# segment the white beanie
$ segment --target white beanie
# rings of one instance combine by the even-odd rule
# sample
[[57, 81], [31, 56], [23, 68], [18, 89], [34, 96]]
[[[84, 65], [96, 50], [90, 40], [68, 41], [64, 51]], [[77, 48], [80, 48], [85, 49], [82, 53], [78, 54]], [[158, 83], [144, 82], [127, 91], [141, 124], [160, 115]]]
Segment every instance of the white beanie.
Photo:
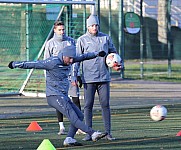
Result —
[[97, 16], [98, 15], [90, 15], [88, 19], [87, 20], [87, 27], [94, 25], [99, 25], [99, 20]]

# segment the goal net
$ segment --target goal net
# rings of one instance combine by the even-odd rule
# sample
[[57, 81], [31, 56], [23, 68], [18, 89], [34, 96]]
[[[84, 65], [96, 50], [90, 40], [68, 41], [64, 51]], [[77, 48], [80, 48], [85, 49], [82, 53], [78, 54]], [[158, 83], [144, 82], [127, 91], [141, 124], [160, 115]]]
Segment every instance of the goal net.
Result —
[[44, 48], [46, 41], [52, 37], [53, 33], [53, 25], [56, 20], [60, 20], [64, 21], [66, 28], [66, 34], [70, 36], [76, 40], [80, 36], [86, 32], [86, 19], [90, 12], [91, 8], [95, 6], [95, 1], [82, 0], [71, 0], [67, 1], [63, 0], [15, 0], [0, 0], [0, 21], [1, 19], [0, 26], [1, 26], [0, 31], [0, 51], [1, 55], [0, 60], [1, 63], [0, 68], [0, 96], [4, 96], [14, 94], [20, 95], [21, 94], [28, 96], [45, 96], [45, 79], [43, 70], [32, 70], [16, 69], [10, 70], [7, 66], [10, 61], [25, 61], [43, 59]]

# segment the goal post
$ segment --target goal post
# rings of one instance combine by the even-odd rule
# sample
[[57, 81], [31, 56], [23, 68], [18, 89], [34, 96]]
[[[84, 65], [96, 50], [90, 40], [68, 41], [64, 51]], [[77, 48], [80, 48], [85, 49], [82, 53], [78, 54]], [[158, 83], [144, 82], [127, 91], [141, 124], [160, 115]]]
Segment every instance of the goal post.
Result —
[[[28, 93], [24, 92], [24, 90], [26, 86], [27, 85], [30, 78], [34, 70], [35, 69], [31, 69], [27, 77], [26, 78], [26, 79], [21, 87], [19, 91], [19, 93], [25, 95], [25, 96], [29, 94]], [[38, 59], [41, 57], [44, 51], [46, 43], [51, 37], [53, 32], [53, 25], [46, 39], [39, 52], [37, 58]], [[63, 12], [63, 10], [65, 6], [63, 6], [60, 11], [58, 15], [56, 20], [60, 20], [59, 19], [61, 16]], [[39, 92], [34, 94], [32, 92], [32, 94], [36, 96], [36, 94], [39, 98], [40, 96], [38, 95], [45, 95], [43, 94], [39, 94]], [[31, 95], [31, 94], [28, 95], [32, 96]]]
[[[66, 26], [66, 31], [68, 36], [70, 36], [76, 40], [80, 36], [85, 33], [85, 24], [87, 16], [90, 15], [91, 11], [95, 6], [95, 1], [80, 1], [48, 0], [5, 0], [0, 0], [0, 11], [2, 12], [0, 16], [1, 21], [0, 23], [1, 27], [0, 31], [1, 35], [0, 42], [0, 51], [2, 56], [4, 56], [0, 58], [1, 63], [0, 80], [0, 96], [19, 95], [31, 96], [38, 97], [45, 97], [45, 82], [44, 71], [42, 70], [30, 69], [32, 70], [16, 69], [10, 70], [6, 65], [11, 61], [29, 61], [34, 60], [43, 59], [43, 55], [46, 42], [52, 37], [53, 33], [53, 23], [57, 20], [63, 20]], [[4, 32], [9, 31], [11, 32]]]

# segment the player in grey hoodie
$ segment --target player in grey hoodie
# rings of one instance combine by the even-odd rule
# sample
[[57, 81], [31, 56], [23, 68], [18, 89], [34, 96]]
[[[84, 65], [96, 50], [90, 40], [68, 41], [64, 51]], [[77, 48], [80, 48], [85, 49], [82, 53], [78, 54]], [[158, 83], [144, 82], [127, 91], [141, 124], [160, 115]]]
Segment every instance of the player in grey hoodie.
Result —
[[[89, 60], [83, 61], [81, 66], [82, 74], [82, 79], [84, 86], [84, 111], [85, 123], [90, 127], [92, 127], [93, 107], [95, 95], [96, 90], [97, 91], [99, 98], [100, 103], [102, 110], [102, 116], [104, 123], [105, 130], [108, 134], [106, 137], [107, 140], [112, 140], [116, 139], [112, 137], [111, 132], [111, 117], [109, 101], [110, 99], [110, 83], [111, 79], [108, 66], [107, 66], [105, 62], [106, 56], [104, 57], [99, 57]], [[78, 38], [77, 43], [77, 54], [79, 55], [81, 54], [85, 54], [89, 52], [105, 51], [106, 55], [110, 53], [117, 53], [116, 49], [111, 39], [107, 34], [103, 33], [98, 30], [99, 26], [99, 21], [97, 16], [92, 14], [88, 17], [87, 22], [87, 31], [85, 34]], [[83, 140], [87, 141], [91, 140], [91, 136], [87, 134], [85, 138]], [[117, 66], [112, 68], [115, 70], [120, 70], [122, 66]]]
[[84, 54], [76, 57], [75, 50], [76, 52], [75, 46], [67, 46], [57, 55], [59, 56], [51, 57], [45, 60], [33, 61], [23, 61], [19, 62], [15, 61], [11, 61], [8, 66], [8, 67], [12, 69], [16, 68], [29, 69], [35, 68], [33, 69], [42, 69], [46, 70], [46, 96], [48, 104], [52, 107], [59, 111], [66, 116], [69, 120], [71, 124], [66, 138], [64, 141], [64, 146], [71, 146], [82, 145], [74, 139], [74, 136], [78, 128], [90, 135], [94, 141], [96, 141], [103, 137], [107, 135], [107, 133], [103, 133], [99, 132], [96, 131], [84, 124], [83, 119], [83, 114], [77, 106], [74, 103], [73, 104], [68, 96], [69, 83], [68, 78], [72, 63], [94, 58], [98, 56], [102, 56], [101, 57], [105, 56], [105, 52], [101, 51], [97, 52]]

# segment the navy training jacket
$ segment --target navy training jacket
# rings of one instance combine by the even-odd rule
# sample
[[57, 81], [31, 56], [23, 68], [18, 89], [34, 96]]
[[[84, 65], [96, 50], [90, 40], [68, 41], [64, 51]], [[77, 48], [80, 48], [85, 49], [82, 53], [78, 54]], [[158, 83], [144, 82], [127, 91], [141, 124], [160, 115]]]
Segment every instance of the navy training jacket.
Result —
[[[67, 95], [68, 97], [68, 92], [69, 86], [68, 77], [71, 67], [71, 65], [68, 65], [68, 66], [63, 63], [63, 57], [62, 53], [59, 53], [58, 56], [51, 57], [47, 59], [43, 60], [35, 61], [31, 61], [13, 62], [13, 64], [14, 68], [31, 69], [42, 69], [46, 70], [46, 96], [55, 95]], [[77, 56], [73, 59], [73, 63], [78, 62], [85, 60], [96, 58], [98, 53], [94, 53], [96, 52], [92, 53], [89, 53], [78, 56]]]

